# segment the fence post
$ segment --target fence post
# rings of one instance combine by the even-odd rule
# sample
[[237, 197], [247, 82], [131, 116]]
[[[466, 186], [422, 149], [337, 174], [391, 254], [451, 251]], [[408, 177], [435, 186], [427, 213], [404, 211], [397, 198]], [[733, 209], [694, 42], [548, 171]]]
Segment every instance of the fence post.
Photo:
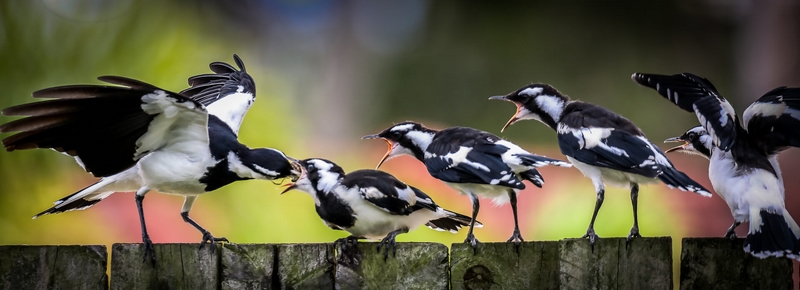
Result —
[[[116, 243], [112, 245], [111, 280], [111, 289], [129, 290], [130, 289], [217, 289], [219, 285], [219, 252], [222, 248], [218, 245], [206, 244], [202, 249], [198, 249], [199, 244], [155, 244], [154, 247], [156, 260], [155, 267], [149, 261], [143, 262], [144, 247], [141, 243], [129, 244]], [[214, 252], [211, 247], [217, 247]]]
[[240, 289], [272, 289], [273, 285], [274, 273], [273, 269], [277, 260], [276, 249], [276, 245], [266, 244], [232, 244], [228, 243], [223, 245], [221, 256], [221, 289], [225, 290]]
[[587, 239], [566, 239], [561, 241], [560, 258], [560, 277], [562, 289], [673, 289], [672, 274], [672, 248], [671, 237], [659, 237], [657, 238], [637, 238], [628, 243], [625, 238], [602, 238], [597, 241], [593, 251]]
[[469, 244], [462, 243], [451, 244], [451, 281], [452, 289], [559, 289], [558, 268], [559, 243], [555, 241], [536, 242], [524, 242], [518, 248], [512, 243], [483, 243], [478, 245], [477, 255]]
[[398, 243], [396, 256], [392, 256], [391, 251], [388, 258], [384, 261], [384, 252], [378, 253], [377, 248], [378, 243], [358, 243], [358, 250], [353, 257], [342, 258], [342, 254], [337, 254], [337, 262], [335, 274], [336, 289], [379, 289], [394, 286], [404, 289], [448, 289], [448, 250], [446, 246], [438, 243]]
[[724, 238], [684, 238], [682, 244], [680, 275], [680, 289], [792, 289], [793, 285], [792, 272], [793, 268], [792, 261], [787, 258], [774, 258], [760, 259], [743, 252], [743, 239], [732, 240]]
[[331, 244], [278, 244], [277, 249], [278, 260], [277, 263], [277, 277], [278, 289], [334, 289], [334, 256], [333, 249]]
[[107, 254], [105, 245], [90, 245], [88, 246], [0, 246], [0, 289], [108, 289], [108, 278], [106, 274]]

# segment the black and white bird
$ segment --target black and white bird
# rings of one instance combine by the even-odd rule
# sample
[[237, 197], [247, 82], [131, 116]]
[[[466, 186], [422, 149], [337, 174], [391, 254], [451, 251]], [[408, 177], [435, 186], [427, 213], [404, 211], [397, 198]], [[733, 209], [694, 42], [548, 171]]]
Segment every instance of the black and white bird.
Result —
[[684, 110], [695, 113], [702, 124], [677, 137], [665, 140], [685, 143], [669, 150], [700, 155], [709, 159], [709, 178], [717, 194], [728, 204], [734, 218], [733, 224], [726, 233], [726, 237], [735, 238], [735, 228], [741, 223], [749, 220], [750, 224], [745, 243], [745, 251], [761, 258], [770, 256], [798, 258], [800, 229], [785, 208], [784, 185], [776, 155], [787, 148], [800, 146], [800, 88], [779, 87], [768, 92], [744, 110], [743, 118], [739, 119], [730, 105], [707, 79], [688, 73], [673, 75], [659, 75], [634, 73], [631, 78], [639, 84], [654, 89], [661, 95]]
[[[302, 172], [297, 181], [289, 184], [284, 193], [293, 189], [297, 189], [309, 193], [315, 202], [317, 213], [327, 226], [336, 230], [343, 230], [350, 233], [349, 237], [341, 239], [346, 246], [348, 240], [354, 243], [359, 239], [381, 240], [378, 250], [385, 246], [384, 258], [388, 257], [389, 246], [396, 252], [395, 239], [397, 235], [413, 230], [421, 225], [425, 225], [433, 229], [442, 231], [446, 230], [455, 233], [462, 227], [468, 225], [472, 222], [471, 218], [440, 207], [426, 194], [417, 188], [407, 185], [386, 172], [375, 170], [358, 170], [346, 174], [340, 166], [326, 159], [313, 158], [298, 161]], [[476, 222], [476, 226], [481, 227], [482, 223]]]
[[[365, 136], [362, 139], [383, 139], [388, 143], [389, 149], [379, 163], [378, 167], [386, 160], [404, 154], [413, 156], [424, 163], [431, 176], [443, 181], [452, 188], [470, 197], [473, 205], [472, 220], [476, 218], [480, 207], [478, 196], [492, 198], [495, 204], [503, 204], [510, 201], [515, 221], [515, 230], [507, 242], [513, 242], [517, 245], [524, 240], [519, 230], [517, 210], [517, 193], [526, 187], [522, 180], [527, 180], [538, 187], [542, 187], [544, 180], [536, 168], [548, 165], [553, 165], [569, 167], [570, 163], [533, 154], [512, 143], [487, 132], [465, 127], [453, 127], [441, 130], [429, 129], [416, 122], [404, 122], [390, 127], [378, 134]], [[476, 248], [479, 241], [475, 237], [471, 226], [465, 242]]]
[[548, 84], [530, 84], [504, 96], [493, 96], [489, 100], [503, 100], [513, 102], [517, 107], [517, 111], [501, 130], [521, 120], [535, 119], [557, 131], [559, 147], [568, 160], [587, 177], [592, 180], [597, 196], [592, 218], [584, 238], [588, 238], [593, 246], [598, 237], [594, 230], [594, 223], [599, 210], [603, 203], [606, 184], [623, 188], [630, 188], [634, 219], [634, 223], [627, 238], [640, 237], [638, 222], [638, 193], [640, 184], [654, 183], [660, 180], [670, 187], [693, 192], [706, 196], [711, 196], [708, 191], [685, 174], [675, 169], [659, 147], [648, 140], [640, 129], [627, 119], [601, 106], [570, 99]]
[[7, 116], [27, 116], [21, 119], [0, 125], [0, 132], [19, 132], [1, 141], [7, 151], [38, 148], [50, 148], [73, 157], [84, 169], [100, 179], [95, 183], [55, 202], [55, 206], [38, 214], [34, 218], [44, 215], [88, 208], [115, 192], [136, 191], [135, 199], [141, 224], [145, 259], [149, 256], [155, 263], [152, 242], [147, 232], [142, 205], [145, 194], [152, 190], [186, 197], [181, 212], [182, 219], [203, 233], [201, 247], [207, 242], [228, 241], [213, 236], [189, 217], [189, 211], [198, 196], [238, 180], [255, 179], [280, 179], [300, 174], [292, 166], [291, 159], [278, 150], [267, 148], [252, 149], [238, 142], [236, 133], [243, 117], [256, 95], [252, 79], [245, 71], [241, 60], [235, 56], [241, 72], [226, 63], [211, 63], [211, 69], [218, 73], [191, 77], [190, 84], [194, 86], [183, 93], [173, 93], [143, 82], [118, 76], [103, 76], [98, 79], [118, 86], [96, 85], [70, 85], [44, 89], [33, 93], [33, 97], [52, 99], [6, 108], [1, 112]]

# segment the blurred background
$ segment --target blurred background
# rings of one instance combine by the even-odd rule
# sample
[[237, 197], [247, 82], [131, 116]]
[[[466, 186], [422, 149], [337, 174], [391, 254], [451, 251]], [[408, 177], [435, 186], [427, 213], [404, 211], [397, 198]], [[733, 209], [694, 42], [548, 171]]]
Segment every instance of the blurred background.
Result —
[[[33, 101], [29, 94], [38, 89], [66, 84], [97, 83], [97, 75], [122, 75], [175, 91], [186, 89], [188, 76], [209, 72], [210, 61], [232, 62], [232, 53], [241, 56], [257, 84], [258, 99], [245, 119], [239, 138], [251, 147], [275, 147], [297, 158], [320, 157], [330, 158], [348, 170], [374, 167], [384, 152], [384, 142], [359, 140], [362, 135], [376, 133], [396, 122], [415, 119], [430, 127], [469, 126], [498, 134], [535, 153], [561, 158], [554, 131], [535, 121], [520, 122], [502, 134], [498, 131], [514, 112], [513, 104], [487, 101], [489, 96], [507, 93], [531, 82], [548, 82], [571, 97], [604, 106], [631, 119], [657, 144], [697, 124], [696, 117], [677, 108], [649, 89], [637, 86], [629, 78], [634, 71], [667, 74], [690, 72], [709, 78], [740, 113], [759, 96], [778, 85], [800, 86], [800, 2], [787, 0], [619, 1], [528, 1], [524, 3], [470, 3], [461, 1], [205, 0], [164, 1], [146, 0], [9, 0], [0, 2], [0, 76], [4, 90], [0, 108]], [[0, 244], [109, 244], [121, 242], [142, 242], [133, 193], [117, 193], [90, 209], [30, 220], [31, 216], [50, 207], [54, 201], [95, 181], [69, 158], [48, 150], [0, 151]], [[297, 191], [279, 195], [278, 185], [265, 181], [238, 182], [201, 197], [189, 215], [216, 235], [238, 243], [329, 242], [346, 234], [327, 229], [316, 215], [311, 197]], [[556, 240], [584, 235], [596, 197], [591, 182], [576, 169], [544, 168], [545, 188], [528, 187], [520, 196], [522, 234], [526, 240]], [[672, 236], [677, 257], [682, 236], [722, 237], [733, 218], [720, 197], [706, 198], [657, 185], [642, 188], [640, 198], [640, 228], [643, 236]], [[144, 202], [148, 228], [154, 242], [199, 242], [202, 236], [179, 217], [182, 197], [149, 193]], [[469, 200], [429, 176], [421, 163], [408, 156], [389, 161], [381, 168], [430, 194], [439, 204], [467, 215], [471, 209]], [[628, 191], [609, 188], [595, 228], [601, 237], [625, 237], [633, 223]], [[487, 226], [475, 232], [483, 242], [505, 241], [514, 229], [509, 206], [495, 207], [485, 199], [478, 218]], [[789, 211], [800, 219], [800, 180], [792, 178], [800, 171], [799, 150], [792, 149], [781, 155]], [[709, 188], [706, 159], [674, 154], [669, 156], [681, 170]], [[465, 230], [455, 235], [422, 228], [397, 239], [401, 241], [433, 241], [447, 244], [464, 241]], [[744, 237], [747, 227], [742, 225], [737, 233]], [[1, 124], [15, 119], [0, 116]]]

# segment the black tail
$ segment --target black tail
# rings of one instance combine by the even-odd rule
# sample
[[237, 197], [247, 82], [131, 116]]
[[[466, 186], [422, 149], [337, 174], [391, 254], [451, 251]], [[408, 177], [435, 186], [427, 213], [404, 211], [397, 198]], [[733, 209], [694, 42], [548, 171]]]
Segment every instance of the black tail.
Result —
[[[755, 231], [748, 234], [745, 240], [744, 247], [745, 252], [749, 253], [759, 258], [774, 257], [784, 257], [782, 256], [796, 257], [798, 253], [798, 248], [800, 248], [800, 243], [792, 232], [787, 223], [784, 215], [766, 210], [760, 210], [760, 224]], [[751, 217], [751, 223], [753, 223], [753, 217]]]
[[518, 173], [521, 179], [530, 181], [536, 186], [540, 188], [542, 188], [543, 184], [544, 184], [544, 180], [541, 174], [535, 169], [530, 169], [530, 170]]
[[540, 167], [548, 165], [552, 165], [564, 167], [572, 167], [571, 163], [564, 161], [556, 159], [546, 157], [532, 154], [517, 154], [513, 155], [523, 160], [521, 165], [526, 166]]
[[[452, 233], [455, 233], [463, 227], [468, 226], [472, 220], [470, 217], [460, 214], [446, 210], [444, 210], [448, 213], [453, 215], [452, 216], [438, 219], [430, 221], [425, 225], [430, 228], [436, 230], [444, 231], [448, 231]], [[475, 227], [481, 227], [484, 225], [476, 220], [475, 223]]]
[[39, 213], [31, 218], [35, 219], [43, 215], [60, 213], [73, 210], [83, 210], [90, 207], [99, 202], [105, 197], [97, 198], [98, 195], [94, 195], [90, 193], [82, 198], [73, 201], [66, 204], [63, 204], [75, 195], [82, 194], [88, 189], [93, 186], [102, 181], [101, 180], [78, 191], [60, 199], [56, 201], [54, 206], [44, 211]]
[[711, 193], [701, 185], [687, 176], [687, 175], [679, 171], [672, 167], [666, 167], [662, 168], [663, 172], [657, 177], [666, 184], [671, 187], [677, 188], [683, 191], [687, 191], [692, 192], [699, 194], [703, 196], [710, 197]]

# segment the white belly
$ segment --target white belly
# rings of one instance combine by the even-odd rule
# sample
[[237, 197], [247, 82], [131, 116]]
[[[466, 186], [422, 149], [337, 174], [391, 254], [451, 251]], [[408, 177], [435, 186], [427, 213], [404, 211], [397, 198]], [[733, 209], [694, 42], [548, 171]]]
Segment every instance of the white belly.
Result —
[[352, 190], [348, 193], [341, 193], [339, 196], [343, 198], [348, 203], [355, 214], [357, 219], [354, 225], [346, 230], [354, 236], [368, 238], [366, 239], [377, 240], [384, 238], [390, 232], [404, 228], [406, 228], [411, 231], [433, 219], [437, 219], [444, 216], [444, 212], [438, 213], [428, 210], [419, 210], [407, 216], [393, 215], [362, 199], [357, 190]]
[[709, 168], [709, 178], [715, 191], [728, 205], [733, 215], [735, 220], [742, 222], [750, 220], [750, 206], [759, 209], [773, 207], [784, 208], [783, 191], [782, 193], [783, 186], [779, 179], [771, 173], [762, 169], [754, 169], [741, 175], [737, 175], [734, 164], [728, 153], [718, 153], [720, 150], [715, 150], [710, 161]]
[[207, 168], [215, 163], [207, 149], [191, 152], [183, 151], [161, 150], [153, 152], [142, 158], [139, 163], [139, 173], [142, 178], [143, 184], [150, 187], [151, 190], [155, 190], [165, 194], [188, 195], [196, 195], [205, 193], [205, 184], [200, 183], [199, 180], [206, 172]]
[[651, 178], [637, 174], [629, 173], [602, 167], [592, 166], [577, 160], [567, 155], [568, 160], [587, 177], [591, 179], [595, 185], [596, 189], [602, 188], [604, 187], [597, 187], [603, 185], [597, 183], [601, 183], [620, 188], [630, 189], [631, 183], [642, 184], [648, 184], [657, 182], [658, 178]]

